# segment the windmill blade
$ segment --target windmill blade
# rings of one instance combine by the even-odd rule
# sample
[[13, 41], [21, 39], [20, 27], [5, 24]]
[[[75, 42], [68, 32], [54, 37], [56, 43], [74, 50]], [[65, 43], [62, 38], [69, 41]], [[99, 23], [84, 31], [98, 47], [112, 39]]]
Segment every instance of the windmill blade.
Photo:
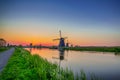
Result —
[[56, 38], [58, 39], [53, 39], [53, 41], [58, 40], [60, 40], [60, 38]]
[[54, 57], [51, 58], [55, 59], [59, 59], [60, 58]]
[[67, 39], [69, 37], [64, 37], [62, 38]]
[[61, 30], [59, 30], [60, 35], [60, 39], [62, 37], [61, 34]]

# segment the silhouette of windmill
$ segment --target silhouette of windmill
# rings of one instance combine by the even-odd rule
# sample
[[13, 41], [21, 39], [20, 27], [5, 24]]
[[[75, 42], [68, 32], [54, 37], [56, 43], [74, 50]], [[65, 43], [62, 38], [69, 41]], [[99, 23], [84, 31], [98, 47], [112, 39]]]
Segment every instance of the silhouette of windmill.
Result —
[[69, 46], [70, 42], [69, 44], [68, 40], [67, 38], [66, 47], [70, 47]]
[[52, 40], [54, 41], [59, 40], [58, 50], [59, 48], [59, 50], [65, 47], [65, 41], [64, 40], [68, 37], [62, 37], [61, 33], [61, 29], [59, 32], [60, 34], [60, 38], [54, 39]]

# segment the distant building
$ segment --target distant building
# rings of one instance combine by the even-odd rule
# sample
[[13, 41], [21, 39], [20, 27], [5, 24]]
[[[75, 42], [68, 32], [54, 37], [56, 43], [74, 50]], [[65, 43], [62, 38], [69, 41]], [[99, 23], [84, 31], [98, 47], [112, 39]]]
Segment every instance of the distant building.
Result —
[[6, 46], [6, 41], [4, 39], [0, 38], [0, 48], [2, 46]]

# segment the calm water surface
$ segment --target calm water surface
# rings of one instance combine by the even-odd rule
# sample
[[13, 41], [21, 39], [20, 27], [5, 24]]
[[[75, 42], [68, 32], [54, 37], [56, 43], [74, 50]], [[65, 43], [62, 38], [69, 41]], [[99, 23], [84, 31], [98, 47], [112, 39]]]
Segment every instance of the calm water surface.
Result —
[[79, 70], [84, 70], [84, 71], [87, 75], [88, 79], [90, 74], [90, 73], [94, 73], [96, 76], [100, 77], [104, 80], [120, 80], [120, 55], [115, 55], [114, 53], [106, 52], [102, 52], [80, 51], [65, 51], [61, 52], [57, 50], [47, 49], [43, 49], [43, 48], [41, 49], [26, 49], [32, 52], [30, 53], [33, 54], [37, 54], [44, 58], [53, 63], [57, 63], [60, 67], [66, 68], [67, 67], [73, 71], [74, 73], [78, 73], [81, 71]]

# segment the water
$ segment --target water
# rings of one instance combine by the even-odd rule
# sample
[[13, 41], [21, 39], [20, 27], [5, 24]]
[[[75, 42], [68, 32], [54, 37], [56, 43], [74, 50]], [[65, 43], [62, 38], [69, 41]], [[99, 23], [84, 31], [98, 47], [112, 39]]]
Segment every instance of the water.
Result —
[[97, 76], [103, 79], [104, 80], [120, 80], [120, 55], [115, 55], [114, 53], [106, 52], [101, 52], [85, 51], [67, 51], [59, 52], [58, 50], [46, 49], [26, 49], [31, 51], [31, 54], [37, 54], [44, 58], [53, 63], [57, 63], [59, 66], [64, 68], [68, 67], [68, 69], [71, 69], [74, 73], [78, 73], [81, 71], [79, 70], [84, 70], [84, 71], [87, 75], [88, 79], [91, 73], [93, 73]]

